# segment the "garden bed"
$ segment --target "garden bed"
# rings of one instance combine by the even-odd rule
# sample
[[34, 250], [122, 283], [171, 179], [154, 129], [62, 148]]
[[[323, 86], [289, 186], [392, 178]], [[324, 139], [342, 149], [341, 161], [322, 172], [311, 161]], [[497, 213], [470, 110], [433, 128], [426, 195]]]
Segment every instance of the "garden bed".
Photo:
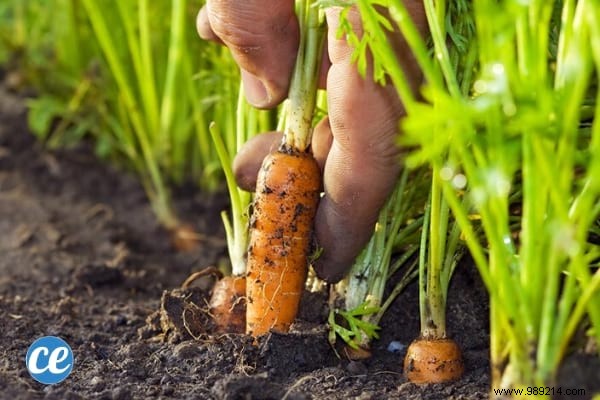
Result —
[[[161, 342], [147, 330], [147, 318], [158, 309], [163, 291], [178, 288], [190, 273], [216, 263], [227, 255], [219, 212], [227, 207], [225, 195], [208, 195], [192, 189], [182, 189], [175, 194], [176, 208], [206, 237], [198, 251], [182, 255], [171, 250], [167, 233], [158, 226], [142, 188], [131, 175], [114, 170], [96, 159], [88, 145], [52, 153], [43, 149], [28, 132], [23, 99], [0, 88], [0, 318], [4, 332], [0, 340], [0, 392], [3, 398], [106, 399], [144, 398], [259, 399], [385, 399], [470, 399], [489, 398], [488, 317], [486, 294], [475, 269], [467, 263], [459, 266], [449, 292], [448, 330], [464, 350], [466, 374], [459, 382], [421, 387], [406, 382], [402, 375], [403, 352], [389, 353], [386, 348], [393, 339], [407, 345], [419, 332], [417, 290], [414, 283], [400, 296], [382, 320], [381, 340], [375, 341], [372, 358], [360, 363], [337, 358], [327, 341], [325, 299], [318, 295], [305, 296], [300, 321], [289, 335], [274, 334], [261, 339], [257, 346], [245, 335]], [[76, 357], [72, 374], [61, 384], [47, 387], [32, 380], [25, 367], [26, 349], [36, 338], [53, 334], [68, 341]], [[578, 387], [600, 381], [598, 368], [591, 369], [589, 359], [568, 376], [586, 381], [570, 383]]]

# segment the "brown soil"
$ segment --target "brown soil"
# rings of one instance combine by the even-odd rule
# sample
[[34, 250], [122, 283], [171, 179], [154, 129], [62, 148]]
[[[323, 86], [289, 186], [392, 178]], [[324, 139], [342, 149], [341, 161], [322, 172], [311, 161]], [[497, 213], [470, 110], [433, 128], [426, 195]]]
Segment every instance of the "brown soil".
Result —
[[[27, 131], [24, 100], [0, 87], [0, 322], [3, 328], [0, 340], [0, 398], [21, 399], [127, 399], [131, 398], [200, 399], [488, 399], [489, 373], [486, 295], [474, 269], [464, 265], [458, 269], [449, 298], [449, 332], [464, 349], [466, 375], [457, 383], [417, 386], [406, 382], [402, 375], [403, 351], [393, 354], [385, 350], [392, 339], [407, 345], [418, 333], [417, 291], [414, 284], [400, 296], [382, 321], [381, 338], [373, 344], [373, 358], [358, 363], [336, 358], [326, 339], [324, 296], [313, 294], [305, 296], [300, 320], [290, 335], [271, 334], [255, 345], [244, 334], [195, 339], [172, 337], [166, 342], [157, 341], [145, 320], [158, 309], [163, 291], [178, 288], [190, 273], [215, 264], [226, 256], [219, 212], [227, 206], [226, 197], [185, 189], [176, 194], [176, 206], [206, 239], [196, 252], [185, 254], [172, 251], [167, 234], [156, 223], [142, 189], [133, 177], [98, 162], [87, 145], [64, 151], [45, 151]], [[74, 350], [75, 364], [72, 374], [61, 384], [47, 386], [37, 383], [28, 374], [24, 361], [27, 348], [37, 337], [54, 334], [66, 340]]]

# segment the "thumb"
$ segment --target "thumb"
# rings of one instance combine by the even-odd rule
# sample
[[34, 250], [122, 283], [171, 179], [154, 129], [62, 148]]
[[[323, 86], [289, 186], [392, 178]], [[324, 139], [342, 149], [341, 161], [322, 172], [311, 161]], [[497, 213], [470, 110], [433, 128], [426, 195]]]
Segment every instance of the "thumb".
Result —
[[299, 37], [298, 23], [294, 11], [294, 0], [251, 0], [243, 2], [231, 0], [208, 0], [197, 17], [197, 28], [200, 36], [205, 39], [220, 41], [228, 47], [240, 68], [246, 96], [251, 104], [259, 108], [269, 108], [278, 104], [286, 97], [297, 50]]

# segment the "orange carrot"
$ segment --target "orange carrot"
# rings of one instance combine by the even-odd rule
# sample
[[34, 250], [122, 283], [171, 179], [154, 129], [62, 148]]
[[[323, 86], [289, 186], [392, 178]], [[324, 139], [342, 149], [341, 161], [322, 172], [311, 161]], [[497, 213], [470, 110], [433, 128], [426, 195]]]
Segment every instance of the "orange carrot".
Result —
[[271, 329], [286, 332], [296, 317], [308, 270], [308, 257], [312, 236], [313, 222], [318, 204], [321, 185], [320, 168], [310, 151], [310, 147], [321, 56], [325, 35], [325, 25], [323, 15], [315, 0], [296, 2], [296, 12], [299, 24], [300, 43], [290, 84], [282, 145], [278, 151], [265, 157], [258, 175], [248, 250], [246, 288], [247, 299], [246, 332], [256, 337], [266, 333]]
[[313, 221], [317, 207], [321, 185], [320, 170], [314, 157], [308, 152], [280, 150], [267, 156], [262, 165], [258, 178], [254, 203], [248, 254], [246, 287], [247, 299], [246, 332], [256, 337], [272, 329], [283, 332], [287, 331], [296, 316], [308, 269], [308, 254], [310, 250]]
[[209, 313], [212, 318], [214, 327], [210, 332], [221, 333], [243, 333], [245, 329], [245, 300], [246, 282], [245, 277], [231, 275], [224, 277], [222, 272], [212, 265], [200, 271], [194, 272], [182, 283], [181, 288], [185, 290], [189, 288], [193, 282], [203, 277], [212, 275], [216, 278], [216, 282], [214, 283], [208, 303], [209, 307]]
[[438, 383], [456, 380], [460, 378], [464, 371], [464, 366], [460, 349], [456, 342], [449, 338], [435, 339], [431, 339], [419, 338], [411, 343], [408, 349], [404, 362], [404, 374], [410, 381], [417, 384]]
[[237, 276], [226, 276], [215, 283], [212, 290], [212, 294], [209, 303], [210, 311], [216, 326], [215, 332], [219, 333], [244, 333], [246, 322], [246, 302], [245, 298], [246, 286], [246, 278]]

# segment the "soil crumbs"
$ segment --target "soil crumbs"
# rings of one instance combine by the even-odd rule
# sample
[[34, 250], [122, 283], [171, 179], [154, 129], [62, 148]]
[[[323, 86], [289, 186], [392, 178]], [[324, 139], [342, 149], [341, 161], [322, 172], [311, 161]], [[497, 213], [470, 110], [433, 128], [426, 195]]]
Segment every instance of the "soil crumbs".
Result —
[[[257, 345], [244, 335], [157, 340], [147, 330], [146, 319], [158, 310], [163, 292], [179, 287], [190, 273], [215, 264], [226, 255], [219, 213], [228, 206], [225, 195], [208, 195], [191, 190], [176, 194], [176, 206], [206, 239], [199, 250], [185, 255], [172, 251], [167, 234], [156, 223], [142, 189], [133, 177], [100, 163], [85, 143], [72, 150], [46, 151], [28, 132], [23, 99], [0, 88], [0, 321], [4, 329], [0, 341], [0, 399], [128, 399], [133, 398], [198, 399], [488, 399], [489, 381], [487, 296], [473, 268], [459, 267], [449, 297], [449, 332], [464, 349], [466, 376], [456, 383], [420, 386], [409, 383], [402, 377], [403, 350], [393, 353], [386, 350], [392, 340], [407, 345], [419, 332], [417, 291], [414, 284], [398, 298], [382, 322], [381, 338], [373, 344], [373, 358], [359, 363], [337, 358], [327, 341], [325, 298], [316, 294], [305, 296], [300, 319], [290, 334], [271, 334], [261, 339]], [[25, 353], [34, 340], [47, 334], [62, 337], [73, 349], [75, 360], [72, 374], [60, 384], [45, 386], [32, 379], [25, 367]]]

